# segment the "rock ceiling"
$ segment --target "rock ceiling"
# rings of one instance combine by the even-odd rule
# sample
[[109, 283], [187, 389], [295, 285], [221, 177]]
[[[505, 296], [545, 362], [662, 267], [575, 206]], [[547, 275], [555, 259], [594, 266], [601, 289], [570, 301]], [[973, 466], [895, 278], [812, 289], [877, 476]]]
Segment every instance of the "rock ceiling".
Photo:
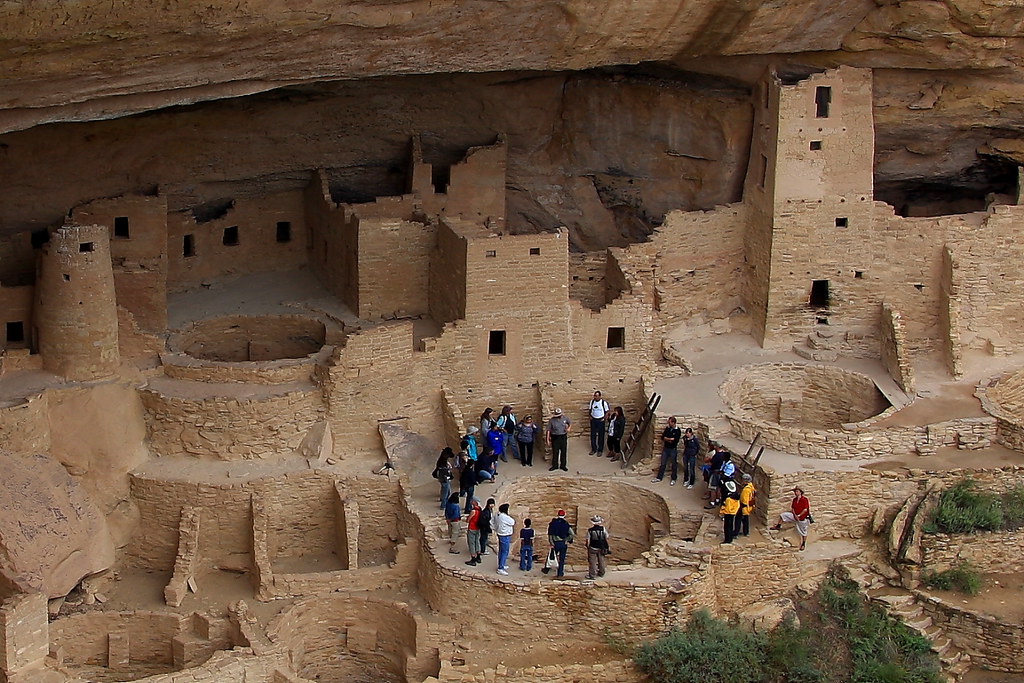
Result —
[[[355, 198], [392, 189], [386, 171], [401, 159], [410, 133], [434, 135], [439, 159], [505, 131], [510, 137], [510, 208], [523, 229], [591, 222], [601, 235], [574, 231], [575, 245], [584, 249], [635, 238], [650, 228], [669, 207], [704, 208], [736, 199], [750, 133], [747, 86], [769, 66], [797, 74], [839, 64], [875, 67], [876, 177], [881, 198], [897, 203], [899, 192], [920, 183], [981, 193], [1004, 186], [1024, 121], [1024, 6], [1005, 0], [607, 0], [434, 0], [355, 2], [242, 0], [230, 3], [144, 0], [130, 3], [40, 1], [0, 3], [0, 107], [1, 231], [10, 232], [51, 224], [77, 200], [159, 187], [180, 205], [216, 199], [267, 183], [298, 182], [303, 170], [320, 165], [334, 169], [339, 189]], [[664, 183], [681, 178], [685, 188], [670, 200]], [[81, 174], [86, 159], [97, 167]]]

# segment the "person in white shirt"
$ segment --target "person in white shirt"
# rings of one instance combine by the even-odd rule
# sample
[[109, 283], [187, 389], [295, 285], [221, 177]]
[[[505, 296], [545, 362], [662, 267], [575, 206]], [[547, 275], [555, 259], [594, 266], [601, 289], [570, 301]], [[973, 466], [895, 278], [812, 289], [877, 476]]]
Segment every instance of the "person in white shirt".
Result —
[[498, 564], [497, 573], [501, 575], [508, 575], [507, 563], [510, 552], [511, 542], [515, 527], [515, 521], [509, 514], [509, 503], [504, 503], [499, 506], [499, 511], [494, 520], [493, 526], [498, 540]]
[[605, 437], [607, 429], [606, 422], [610, 412], [608, 403], [603, 399], [600, 391], [595, 391], [589, 406], [590, 421], [591, 455], [602, 455], [605, 443]]

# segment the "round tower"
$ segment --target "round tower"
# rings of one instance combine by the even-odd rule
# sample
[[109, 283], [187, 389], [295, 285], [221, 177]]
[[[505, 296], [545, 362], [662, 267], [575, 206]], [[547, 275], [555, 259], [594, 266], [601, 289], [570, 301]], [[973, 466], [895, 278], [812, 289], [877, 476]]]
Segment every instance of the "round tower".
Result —
[[107, 227], [98, 225], [62, 227], [52, 234], [41, 255], [37, 287], [36, 325], [39, 351], [44, 369], [71, 380], [93, 380], [116, 374], [119, 364], [117, 309]]

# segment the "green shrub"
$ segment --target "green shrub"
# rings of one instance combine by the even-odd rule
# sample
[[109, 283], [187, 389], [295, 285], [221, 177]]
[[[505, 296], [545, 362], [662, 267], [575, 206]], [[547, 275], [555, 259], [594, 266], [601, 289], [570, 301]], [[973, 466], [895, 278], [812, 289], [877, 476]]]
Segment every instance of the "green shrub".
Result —
[[1024, 527], [1024, 486], [1018, 486], [1001, 496], [1001, 501], [1004, 518], [1004, 528], [1008, 530], [1014, 530]]
[[702, 683], [713, 680], [722, 683], [744, 683], [760, 680], [764, 674], [764, 636], [748, 632], [716, 619], [705, 610], [700, 610], [693, 615], [685, 630], [674, 629], [654, 642], [640, 645], [633, 661], [657, 683]]
[[971, 595], [977, 595], [983, 583], [982, 575], [968, 563], [964, 562], [950, 569], [940, 572], [923, 572], [921, 581], [931, 588], [941, 590], [954, 590]]
[[975, 491], [973, 479], [964, 479], [942, 493], [928, 529], [949, 533], [968, 533], [980, 530], [998, 530], [1004, 527], [1004, 517], [1000, 498], [994, 494]]

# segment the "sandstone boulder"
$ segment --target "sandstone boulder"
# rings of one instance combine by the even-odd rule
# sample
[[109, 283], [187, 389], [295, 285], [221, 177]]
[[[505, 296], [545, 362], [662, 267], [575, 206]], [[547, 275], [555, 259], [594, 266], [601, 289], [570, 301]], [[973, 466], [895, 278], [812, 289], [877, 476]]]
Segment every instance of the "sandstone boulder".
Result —
[[102, 515], [76, 480], [70, 476], [61, 464], [48, 455], [18, 456], [0, 452], [0, 458], [5, 476], [5, 486], [0, 489], [0, 510], [18, 510], [18, 515], [0, 515], [0, 574], [22, 592], [41, 592], [50, 598], [64, 596], [85, 576], [109, 568], [114, 560], [114, 550]]
[[740, 623], [751, 627], [754, 631], [765, 632], [774, 628], [787, 618], [792, 618], [795, 626], [799, 624], [794, 603], [791, 599], [784, 597], [777, 599], [756, 603], [748, 607], [739, 613]]

